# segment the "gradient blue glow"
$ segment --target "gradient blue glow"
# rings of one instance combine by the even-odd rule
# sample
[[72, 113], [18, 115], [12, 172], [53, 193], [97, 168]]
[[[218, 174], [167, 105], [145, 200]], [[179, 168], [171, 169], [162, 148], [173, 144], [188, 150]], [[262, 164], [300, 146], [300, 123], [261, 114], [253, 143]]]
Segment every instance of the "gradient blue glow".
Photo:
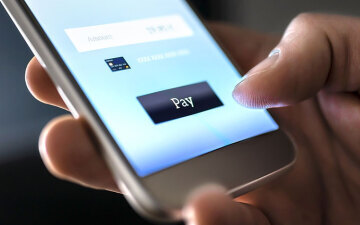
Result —
[[[239, 141], [278, 129], [278, 126], [266, 111], [248, 109], [240, 106], [232, 99], [232, 90], [241, 79], [240, 75], [209, 34], [184, 0], [62, 0], [25, 0], [83, 90], [89, 99], [123, 152], [139, 176], [146, 176], [190, 159]], [[105, 49], [82, 53], [77, 52], [64, 30], [70, 28], [75, 28], [170, 15], [175, 14], [181, 15], [195, 33], [192, 37]], [[171, 88], [207, 81], [222, 101], [225, 106], [187, 117], [155, 125], [135, 97]], [[137, 58], [182, 49], [190, 50], [190, 55], [146, 63], [138, 63]], [[104, 60], [124, 56], [133, 69], [119, 72], [111, 72]]]

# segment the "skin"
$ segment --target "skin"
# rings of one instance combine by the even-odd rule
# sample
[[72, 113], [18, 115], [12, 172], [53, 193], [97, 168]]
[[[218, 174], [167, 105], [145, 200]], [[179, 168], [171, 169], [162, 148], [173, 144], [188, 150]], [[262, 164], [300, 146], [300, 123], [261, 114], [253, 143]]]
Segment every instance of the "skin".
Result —
[[[281, 178], [233, 201], [219, 189], [210, 188], [192, 198], [184, 211], [184, 219], [190, 224], [204, 224], [279, 225], [360, 224], [360, 90], [360, 22], [358, 18], [331, 15], [301, 14], [292, 21], [280, 42], [280, 38], [222, 24], [211, 25], [213, 31], [243, 70], [248, 72], [247, 78], [236, 87], [233, 93], [234, 99], [244, 106], [256, 108], [271, 108], [271, 112], [282, 128], [290, 137], [298, 152], [298, 159], [293, 169]], [[40, 138], [40, 152], [47, 167], [55, 176], [93, 188], [118, 191], [109, 171], [99, 155], [88, 131], [81, 120], [76, 120], [68, 115], [54, 120], [47, 125]], [[44, 103], [66, 108], [48, 76], [34, 58], [29, 64], [26, 74], [26, 80], [29, 88], [35, 97]], [[279, 53], [267, 58], [268, 53], [275, 48]]]

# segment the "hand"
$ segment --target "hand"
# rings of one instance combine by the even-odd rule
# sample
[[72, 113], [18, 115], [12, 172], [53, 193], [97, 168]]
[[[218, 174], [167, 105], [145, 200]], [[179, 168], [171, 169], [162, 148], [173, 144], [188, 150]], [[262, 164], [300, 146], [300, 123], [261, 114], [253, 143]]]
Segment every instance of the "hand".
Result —
[[[233, 201], [219, 191], [210, 190], [192, 199], [184, 212], [189, 224], [207, 224], [278, 225], [287, 224], [296, 225], [341, 224], [360, 224], [360, 218], [360, 91], [360, 20], [356, 18], [327, 15], [301, 14], [292, 22], [271, 57], [265, 58], [279, 40], [278, 38], [224, 25], [212, 25], [213, 30], [241, 67], [246, 71], [259, 63], [262, 58], [266, 59], [248, 72], [247, 78], [235, 88], [234, 97], [240, 103], [250, 107], [265, 108], [277, 108], [271, 111], [282, 128], [291, 138], [298, 151], [298, 160], [291, 172], [275, 181]], [[91, 139], [81, 122], [67, 116], [52, 121], [44, 130], [40, 139], [40, 151], [44, 161], [51, 172], [61, 178], [95, 188], [118, 191], [106, 166], [99, 156]], [[26, 78], [30, 91], [42, 102], [66, 108], [47, 75], [34, 58], [28, 66]]]

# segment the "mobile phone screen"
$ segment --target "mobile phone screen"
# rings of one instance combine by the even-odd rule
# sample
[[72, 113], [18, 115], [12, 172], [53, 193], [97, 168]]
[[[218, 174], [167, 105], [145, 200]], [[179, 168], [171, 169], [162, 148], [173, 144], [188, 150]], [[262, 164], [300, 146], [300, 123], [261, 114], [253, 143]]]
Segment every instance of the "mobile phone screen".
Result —
[[144, 177], [228, 145], [276, 130], [278, 126], [265, 110], [247, 109], [237, 104], [232, 97], [232, 91], [242, 77], [189, 6], [185, 0], [53, 0], [24, 0], [54, 46], [123, 153], [140, 177]]

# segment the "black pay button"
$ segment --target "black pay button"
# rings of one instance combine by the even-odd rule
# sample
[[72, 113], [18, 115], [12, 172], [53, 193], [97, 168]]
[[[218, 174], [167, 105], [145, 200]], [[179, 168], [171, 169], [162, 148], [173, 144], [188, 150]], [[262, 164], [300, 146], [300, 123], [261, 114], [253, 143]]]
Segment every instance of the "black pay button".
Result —
[[155, 124], [156, 124], [176, 119], [188, 116], [216, 108], [224, 105], [221, 101], [211, 88], [207, 82], [202, 82], [200, 83], [194, 84], [158, 92], [138, 97], [137, 98], [146, 111], [149, 115]]

